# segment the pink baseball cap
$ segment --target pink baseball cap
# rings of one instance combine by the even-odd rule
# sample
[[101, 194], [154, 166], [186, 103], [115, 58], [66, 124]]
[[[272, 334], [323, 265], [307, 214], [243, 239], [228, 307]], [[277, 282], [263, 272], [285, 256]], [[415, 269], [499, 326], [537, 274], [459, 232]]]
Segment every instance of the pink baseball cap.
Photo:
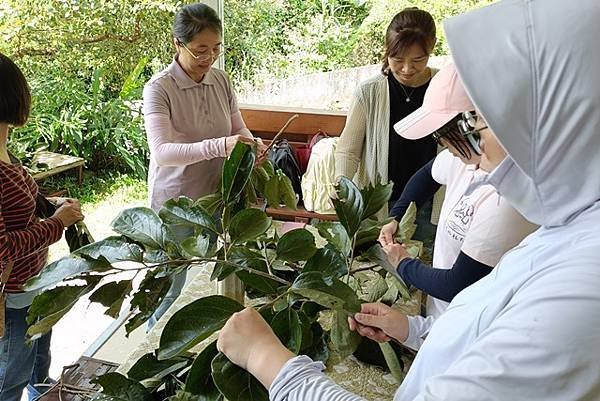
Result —
[[395, 124], [393, 129], [401, 136], [408, 139], [420, 139], [434, 132], [443, 126], [458, 114], [467, 111], [475, 110], [475, 107], [466, 92], [459, 76], [453, 63], [443, 67], [431, 80], [428, 88], [425, 94], [422, 106]]

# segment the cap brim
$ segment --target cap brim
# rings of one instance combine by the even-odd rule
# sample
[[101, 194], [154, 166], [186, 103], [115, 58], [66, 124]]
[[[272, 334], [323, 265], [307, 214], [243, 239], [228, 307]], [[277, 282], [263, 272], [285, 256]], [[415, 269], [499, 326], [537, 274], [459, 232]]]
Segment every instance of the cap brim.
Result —
[[416, 140], [427, 136], [440, 128], [455, 117], [457, 113], [438, 113], [427, 110], [423, 107], [422, 106], [395, 124], [394, 125], [394, 129], [398, 134], [407, 139]]

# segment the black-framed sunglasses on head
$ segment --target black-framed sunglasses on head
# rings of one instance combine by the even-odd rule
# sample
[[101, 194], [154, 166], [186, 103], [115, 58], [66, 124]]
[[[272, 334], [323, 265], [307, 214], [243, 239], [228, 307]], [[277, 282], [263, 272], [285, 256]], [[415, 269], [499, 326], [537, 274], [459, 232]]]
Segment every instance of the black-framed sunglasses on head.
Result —
[[480, 131], [487, 128], [487, 126], [475, 129], [477, 119], [476, 115], [470, 112], [464, 112], [461, 116], [457, 123], [459, 129], [461, 133], [473, 151], [478, 155], [482, 155], [481, 142], [481, 136]]

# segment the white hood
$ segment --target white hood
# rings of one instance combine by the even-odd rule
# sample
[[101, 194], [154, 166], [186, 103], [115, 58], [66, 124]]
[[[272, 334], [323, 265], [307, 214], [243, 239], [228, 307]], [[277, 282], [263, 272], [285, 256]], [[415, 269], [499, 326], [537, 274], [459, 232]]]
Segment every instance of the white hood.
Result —
[[447, 20], [445, 24], [446, 35], [459, 73], [469, 95], [510, 156], [490, 175], [489, 182], [528, 219], [535, 223], [546, 226], [562, 225], [600, 199], [600, 0], [508, 0]]

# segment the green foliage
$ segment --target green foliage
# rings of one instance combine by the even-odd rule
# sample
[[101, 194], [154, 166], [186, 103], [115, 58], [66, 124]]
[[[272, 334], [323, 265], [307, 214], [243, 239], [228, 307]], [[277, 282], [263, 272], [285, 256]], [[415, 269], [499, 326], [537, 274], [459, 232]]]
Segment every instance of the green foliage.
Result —
[[[393, 304], [405, 292], [401, 284], [390, 282], [381, 266], [387, 261], [379, 248], [371, 248], [364, 256], [376, 255], [378, 264], [352, 271], [353, 261], [361, 252], [355, 245], [361, 228], [371, 220], [365, 216], [374, 214], [388, 201], [389, 186], [378, 184], [361, 191], [349, 179], [341, 179], [336, 200], [340, 223], [319, 223], [313, 228], [292, 230], [280, 236], [271, 229], [271, 219], [262, 211], [248, 206], [248, 187], [257, 185], [257, 169], [263, 169], [268, 179], [278, 176], [270, 164], [254, 167], [255, 149], [239, 142], [223, 166], [222, 185], [218, 193], [197, 201], [182, 197], [168, 201], [158, 214], [149, 208], [137, 207], [123, 210], [111, 224], [117, 234], [81, 248], [72, 254], [50, 265], [28, 283], [28, 288], [47, 290], [34, 300], [28, 320], [37, 322], [29, 335], [37, 336], [47, 332], [75, 303], [81, 295], [91, 292], [90, 300], [104, 306], [110, 316], [117, 316], [125, 299], [129, 297], [132, 313], [125, 325], [127, 334], [147, 321], [162, 301], [175, 275], [191, 266], [216, 262], [210, 279], [221, 280], [233, 273], [246, 285], [248, 297], [257, 297], [257, 308], [285, 346], [295, 353], [301, 352], [324, 362], [329, 357], [328, 344], [342, 356], [352, 354], [358, 343], [358, 334], [349, 330], [346, 318], [361, 310], [361, 302], [387, 301]], [[157, 351], [141, 357], [126, 376], [105, 374], [99, 380], [104, 389], [100, 399], [113, 400], [144, 399], [149, 395], [157, 399], [252, 400], [268, 400], [266, 390], [251, 376], [218, 353], [213, 342], [192, 361], [188, 356], [189, 351], [221, 329], [230, 317], [244, 306], [228, 297], [213, 295], [198, 299], [178, 310], [164, 326]], [[333, 324], [325, 330], [319, 320], [320, 312], [327, 311], [333, 318]], [[146, 273], [138, 288], [132, 286], [133, 278], [140, 273]], [[316, 232], [327, 242], [317, 249]], [[176, 235], [175, 225], [187, 227], [186, 233]], [[105, 278], [119, 274], [119, 281], [111, 281]], [[406, 226], [415, 222], [407, 217]], [[129, 270], [131, 278], [122, 278]]]
[[212, 371], [212, 377], [215, 384], [223, 396], [230, 401], [269, 401], [268, 391], [262, 386], [258, 380], [245, 370], [230, 362], [224, 354], [219, 353], [212, 361], [211, 367]]
[[57, 0], [41, 1], [24, 1], [8, 0], [0, 9], [0, 33], [4, 40], [0, 41], [0, 51], [12, 57], [24, 71], [32, 90], [33, 106], [31, 118], [25, 127], [14, 130], [10, 145], [17, 155], [23, 157], [40, 148], [85, 158], [87, 168], [127, 172], [145, 178], [148, 155], [139, 100], [143, 83], [169, 60], [172, 49], [170, 38], [170, 24], [177, 1], [166, 2], [151, 0], [119, 0], [71, 2]]
[[184, 307], [173, 315], [165, 327], [161, 335], [158, 356], [159, 360], [169, 359], [182, 353], [200, 342], [222, 327], [232, 314], [242, 310], [243, 306], [229, 298], [217, 295], [199, 299]]

